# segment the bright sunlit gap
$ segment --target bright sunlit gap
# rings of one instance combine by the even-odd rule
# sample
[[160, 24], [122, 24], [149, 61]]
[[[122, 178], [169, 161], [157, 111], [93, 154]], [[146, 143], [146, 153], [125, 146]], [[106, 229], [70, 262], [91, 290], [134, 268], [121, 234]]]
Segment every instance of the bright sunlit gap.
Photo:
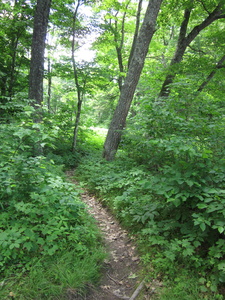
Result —
[[[83, 38], [79, 38], [78, 43], [79, 41], [79, 45], [75, 52], [75, 58], [76, 62], [80, 63], [81, 62], [91, 62], [94, 60], [96, 52], [95, 50], [91, 49], [93, 43], [97, 38], [99, 34], [94, 31], [90, 31], [92, 32], [86, 34]], [[50, 30], [47, 35], [47, 40], [46, 38], [47, 43], [50, 47], [49, 53], [48, 54], [56, 59], [59, 59], [61, 55], [62, 56], [71, 57], [72, 53], [71, 47], [67, 48], [59, 43], [57, 35], [51, 34]], [[92, 16], [93, 16], [92, 8], [90, 7], [84, 6], [80, 6], [79, 11], [83, 18], [83, 25], [88, 27], [89, 26], [90, 26]], [[52, 31], [54, 32], [54, 28]], [[70, 36], [70, 40], [72, 39]]]

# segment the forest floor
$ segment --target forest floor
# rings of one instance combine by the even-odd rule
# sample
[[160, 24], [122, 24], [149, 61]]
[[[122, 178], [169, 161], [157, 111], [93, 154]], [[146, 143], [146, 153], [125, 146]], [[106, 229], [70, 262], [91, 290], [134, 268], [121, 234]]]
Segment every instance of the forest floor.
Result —
[[[87, 300], [115, 300], [119, 299], [136, 300], [146, 300], [155, 299], [157, 288], [161, 286], [160, 282], [153, 280], [151, 285], [145, 283], [143, 278], [142, 269], [140, 263], [140, 259], [132, 237], [128, 233], [128, 232], [121, 227], [118, 221], [94, 196], [89, 194], [84, 188], [81, 196], [83, 201], [88, 207], [88, 211], [95, 219], [103, 235], [107, 252], [109, 253], [109, 257], [104, 262], [101, 280], [98, 287], [92, 286], [88, 286], [88, 294], [85, 296], [81, 296], [70, 299]], [[75, 184], [78, 184], [74, 178], [74, 171], [67, 171], [67, 175], [71, 182]]]

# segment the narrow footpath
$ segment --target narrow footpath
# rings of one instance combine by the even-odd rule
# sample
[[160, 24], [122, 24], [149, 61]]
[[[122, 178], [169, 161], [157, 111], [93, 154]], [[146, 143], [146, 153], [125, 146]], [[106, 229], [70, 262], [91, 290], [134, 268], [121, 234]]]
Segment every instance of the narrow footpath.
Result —
[[[140, 260], [138, 256], [136, 248], [126, 230], [122, 229], [119, 223], [102, 205], [96, 198], [91, 195], [84, 189], [82, 195], [81, 193], [82, 200], [88, 207], [88, 211], [95, 219], [103, 234], [107, 250], [109, 254], [109, 258], [104, 262], [102, 278], [99, 287], [90, 287], [88, 295], [83, 298], [79, 298], [79, 300], [115, 300], [119, 299], [132, 300], [145, 300], [156, 299], [154, 297], [156, 289], [160, 284], [155, 281], [152, 282], [152, 286], [147, 288], [144, 282], [141, 272]], [[67, 171], [66, 173], [70, 181], [75, 184], [78, 184], [74, 178], [74, 171]]]

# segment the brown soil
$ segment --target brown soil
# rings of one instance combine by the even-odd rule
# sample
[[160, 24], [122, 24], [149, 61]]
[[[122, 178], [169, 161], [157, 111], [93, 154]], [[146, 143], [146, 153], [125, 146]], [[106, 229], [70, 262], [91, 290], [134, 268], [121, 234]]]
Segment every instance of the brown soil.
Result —
[[[96, 219], [97, 223], [103, 234], [107, 251], [109, 254], [109, 258], [104, 262], [102, 278], [98, 287], [89, 286], [89, 291], [88, 295], [81, 297], [69, 297], [70, 299], [103, 300], [115, 300], [119, 299], [142, 300], [147, 300], [151, 298], [155, 292], [155, 288], [158, 283], [154, 282], [152, 286], [147, 288], [143, 280], [143, 275], [141, 275], [141, 271], [140, 260], [135, 246], [132, 239], [126, 230], [123, 229], [115, 218], [95, 197], [91, 195], [84, 189], [82, 195], [82, 201], [86, 203], [90, 214]], [[73, 179], [74, 173], [73, 171], [68, 171], [67, 175], [73, 183], [77, 184], [76, 180]]]

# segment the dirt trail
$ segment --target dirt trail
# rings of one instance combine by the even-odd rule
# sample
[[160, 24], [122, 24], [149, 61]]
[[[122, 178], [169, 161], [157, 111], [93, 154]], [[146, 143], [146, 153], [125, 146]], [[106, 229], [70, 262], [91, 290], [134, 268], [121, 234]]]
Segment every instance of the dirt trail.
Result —
[[[143, 279], [140, 274], [141, 269], [140, 262], [137, 252], [133, 243], [127, 232], [123, 229], [121, 227], [117, 220], [96, 200], [96, 198], [88, 194], [88, 192], [84, 190], [82, 194], [82, 201], [86, 203], [89, 211], [95, 218], [99, 227], [103, 233], [107, 249], [110, 255], [104, 265], [104, 272], [102, 279], [98, 288], [90, 287], [90, 293], [83, 299], [90, 300], [115, 300], [119, 299], [136, 300], [145, 300], [152, 299], [151, 295], [155, 292], [153, 287], [147, 290], [143, 283]], [[76, 182], [72, 177], [75, 173], [72, 171], [68, 171], [67, 174], [71, 181], [76, 184]], [[134, 295], [137, 294], [140, 288], [142, 292], [138, 295]]]

